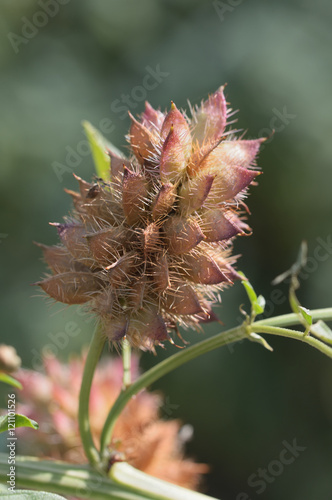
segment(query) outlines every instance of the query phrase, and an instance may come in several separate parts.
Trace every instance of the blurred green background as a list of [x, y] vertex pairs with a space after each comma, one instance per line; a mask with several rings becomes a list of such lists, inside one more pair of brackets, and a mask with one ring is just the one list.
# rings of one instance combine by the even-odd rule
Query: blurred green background
[[[240, 108], [238, 127], [248, 130], [247, 138], [276, 133], [263, 148], [259, 162], [264, 172], [249, 198], [253, 236], [236, 241], [235, 252], [242, 254], [239, 266], [268, 301], [268, 315], [288, 312], [287, 287], [280, 284], [278, 300], [273, 300], [271, 280], [293, 264], [302, 238], [308, 241], [310, 258], [299, 295], [303, 304], [311, 308], [332, 306], [332, 212], [331, 197], [332, 175], [332, 105], [331, 26], [332, 4], [326, 0], [226, 1], [172, 0], [168, 1], [56, 0], [58, 11], [40, 15], [47, 2], [31, 0], [2, 0], [0, 8], [0, 112], [0, 163], [1, 341], [15, 345], [26, 366], [38, 366], [41, 349], [50, 343], [63, 360], [89, 340], [94, 323], [73, 308], [49, 306], [29, 284], [39, 279], [45, 269], [33, 240], [54, 244], [58, 239], [48, 221], [60, 221], [71, 205], [63, 187], [75, 188], [72, 171], [88, 179], [94, 174], [91, 157], [84, 148], [81, 120], [86, 119], [104, 128], [106, 137], [119, 147], [125, 146], [124, 136], [130, 124], [123, 107], [134, 113], [142, 112], [144, 95], [142, 87], [146, 73], [159, 67], [163, 75], [154, 89], [144, 92], [152, 105], [166, 108], [173, 99], [179, 107], [187, 107], [187, 99], [196, 103], [227, 81], [227, 97], [234, 109]], [[194, 437], [188, 448], [190, 455], [212, 466], [203, 491], [226, 500], [283, 499], [301, 500], [332, 499], [332, 362], [321, 354], [295, 341], [270, 338], [274, 353], [263, 350], [259, 345], [246, 342], [208, 354], [167, 376], [154, 385], [168, 397], [164, 418], [178, 418], [194, 426]], [[261, 494], [247, 480], [260, 468], [268, 468], [284, 447], [283, 441], [294, 442], [307, 449], [268, 484]], [[239, 283], [228, 291], [218, 312], [227, 328], [239, 323], [239, 305], [247, 301]], [[69, 340], [64, 348], [56, 348], [51, 336], [63, 331], [69, 320], [78, 323], [82, 334]], [[141, 356], [144, 369], [157, 361], [151, 354]], [[206, 336], [218, 332], [221, 326], [208, 326]], [[186, 337], [195, 343], [201, 336], [187, 332]], [[174, 349], [168, 347], [159, 357], [169, 355]], [[129, 94], [129, 105], [121, 102]]]

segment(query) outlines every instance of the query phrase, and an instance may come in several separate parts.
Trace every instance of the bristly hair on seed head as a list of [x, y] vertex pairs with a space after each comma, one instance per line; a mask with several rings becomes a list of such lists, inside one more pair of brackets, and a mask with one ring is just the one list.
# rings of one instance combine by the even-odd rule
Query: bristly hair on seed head
[[107, 163], [107, 179], [98, 179], [92, 184], [76, 176], [79, 186], [79, 192], [65, 190], [73, 199], [74, 209], [72, 217], [61, 224], [55, 224], [62, 245], [53, 247], [40, 245], [52, 274], [37, 284], [53, 299], [68, 304], [86, 304], [101, 320], [105, 336], [116, 346], [125, 336], [133, 346], [154, 351], [154, 347], [168, 340], [172, 342], [171, 332], [178, 332], [178, 326], [199, 328], [200, 323], [217, 320], [211, 308], [218, 299], [221, 291], [239, 277], [233, 266], [236, 260], [231, 254], [233, 238], [251, 231], [244, 221], [243, 208], [248, 189], [259, 173], [256, 164], [256, 158], [263, 139], [249, 140], [238, 138], [229, 120], [233, 113], [228, 109], [224, 93], [224, 86], [220, 88], [192, 110], [190, 119], [172, 103], [169, 113], [154, 109], [148, 102], [139, 120], [130, 115], [131, 123], [128, 139], [132, 153], [129, 159], [125, 158], [116, 150], [99, 143], [100, 153]]

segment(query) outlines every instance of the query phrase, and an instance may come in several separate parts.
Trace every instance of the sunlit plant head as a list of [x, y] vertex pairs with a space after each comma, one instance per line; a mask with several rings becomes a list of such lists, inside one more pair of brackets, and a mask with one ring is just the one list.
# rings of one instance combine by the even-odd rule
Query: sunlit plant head
[[244, 141], [232, 128], [234, 111], [228, 109], [222, 86], [199, 106], [190, 109], [190, 118], [172, 103], [168, 114], [154, 109], [147, 102], [144, 111], [138, 120], [131, 116], [131, 127], [129, 132], [130, 156], [126, 158], [110, 147], [105, 158], [106, 146], [97, 153], [107, 167], [102, 178], [96, 178], [94, 183], [88, 183], [77, 177], [80, 192], [66, 191], [73, 197], [74, 211], [61, 223], [56, 225], [62, 245], [51, 247], [41, 245], [45, 259], [52, 273], [39, 283], [43, 290], [55, 300], [68, 304], [86, 304], [101, 319], [105, 336], [114, 344], [126, 337], [132, 345], [150, 350], [168, 340], [172, 341], [172, 333], [178, 332], [178, 326], [200, 328], [200, 323], [217, 320], [211, 306], [220, 299], [220, 292], [239, 277], [233, 266], [237, 258], [231, 255], [232, 243], [235, 236], [245, 234], [250, 229], [243, 220], [246, 209], [244, 202], [248, 187], [259, 173], [255, 161], [262, 139]]

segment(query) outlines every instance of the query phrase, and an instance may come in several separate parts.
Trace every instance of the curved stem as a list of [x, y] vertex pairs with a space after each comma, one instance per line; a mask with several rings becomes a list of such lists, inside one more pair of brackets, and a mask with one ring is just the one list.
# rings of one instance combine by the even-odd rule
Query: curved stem
[[89, 415], [89, 404], [91, 387], [94, 373], [106, 340], [101, 333], [100, 325], [97, 325], [89, 349], [85, 364], [83, 376], [80, 390], [79, 401], [79, 412], [78, 417], [79, 425], [79, 429], [85, 453], [89, 461], [93, 465], [97, 465], [100, 460], [98, 451], [94, 444], [90, 428]]
[[242, 339], [246, 337], [246, 330], [244, 325], [237, 327], [196, 344], [177, 353], [162, 361], [144, 373], [129, 387], [121, 393], [111, 409], [104, 426], [101, 438], [101, 459], [105, 458], [107, 447], [111, 440], [111, 437], [115, 423], [119, 415], [131, 398], [140, 391], [171, 371], [189, 361], [203, 354], [222, 346]]
[[277, 327], [265, 325], [259, 325], [256, 323], [254, 323], [251, 328], [252, 331], [256, 333], [262, 333], [280, 336], [286, 337], [301, 341], [308, 344], [317, 349], [332, 359], [332, 348], [325, 344], [321, 341], [309, 335], [304, 335], [304, 333], [299, 331]]
[[[318, 349], [332, 358], [332, 349], [322, 342], [308, 335], [304, 337], [303, 333], [279, 327], [299, 323], [299, 317], [295, 314], [285, 315], [256, 322], [249, 326], [245, 323], [237, 327], [200, 342], [173, 355], [159, 363], [147, 371], [136, 381], [124, 391], [119, 396], [109, 413], [102, 432], [101, 439], [101, 448], [100, 452], [102, 461], [106, 458], [107, 447], [110, 442], [115, 423], [119, 415], [131, 398], [140, 391], [171, 371], [189, 361], [201, 355], [224, 345], [241, 340], [248, 337], [251, 332], [258, 332], [288, 337], [293, 339], [300, 340]], [[313, 320], [321, 319], [332, 320], [332, 308], [310, 311]]]
[[[267, 325], [283, 327], [286, 326], [294, 325], [299, 323], [299, 319], [298, 315], [294, 313], [282, 315], [275, 317], [269, 318], [256, 321], [254, 325]], [[332, 307], [330, 308], [318, 309], [309, 311], [314, 321], [319, 319], [328, 321], [332, 321]]]

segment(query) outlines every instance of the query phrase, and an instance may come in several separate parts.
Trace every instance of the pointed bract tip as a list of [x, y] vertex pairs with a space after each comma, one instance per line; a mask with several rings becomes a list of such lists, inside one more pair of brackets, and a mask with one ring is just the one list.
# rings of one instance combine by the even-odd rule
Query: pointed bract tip
[[33, 244], [42, 249], [47, 249], [48, 247], [47, 245], [34, 241], [33, 240]]
[[78, 197], [80, 196], [78, 192], [77, 194], [77, 192], [67, 188], [64, 188], [64, 191], [65, 193], [70, 195], [74, 197]]
[[126, 165], [123, 165], [123, 170], [124, 178], [128, 177], [129, 176], [131, 172], [130, 171]]
[[145, 111], [149, 112], [154, 111], [155, 111], [151, 104], [147, 101], [145, 101]]
[[51, 222], [60, 235], [61, 245], [49, 246], [34, 242], [43, 252], [43, 257], [52, 273], [31, 285], [40, 287], [54, 300], [68, 304], [84, 304], [91, 301], [91, 310], [102, 318], [104, 329], [103, 335], [120, 348], [120, 341], [126, 337], [132, 346], [155, 352], [155, 345], [160, 345], [167, 340], [175, 344], [169, 333], [177, 322], [184, 326], [199, 327], [200, 322], [220, 321], [211, 306], [219, 299], [219, 292], [236, 280], [244, 278], [234, 268], [236, 257], [231, 257], [232, 239], [239, 234], [244, 235], [251, 229], [243, 222], [244, 202], [248, 186], [261, 173], [256, 165], [256, 159], [260, 145], [270, 137], [248, 140], [236, 137], [238, 131], [225, 131], [232, 115], [225, 98], [226, 82], [207, 97], [200, 105], [192, 107], [192, 119], [173, 102], [168, 101], [167, 110], [155, 109], [147, 100], [142, 114], [129, 109], [130, 129], [127, 139], [130, 144], [130, 160], [118, 151], [102, 146], [102, 151], [107, 151], [105, 169], [111, 169], [110, 182], [98, 180], [87, 182], [74, 173], [77, 183], [77, 192], [65, 188], [66, 193], [72, 196], [75, 209], [69, 218], [60, 219], [63, 223]]
[[226, 83], [222, 85], [217, 89], [218, 90], [214, 93], [224, 93], [224, 91], [227, 85], [227, 83]]
[[134, 117], [130, 111], [128, 111], [128, 115], [132, 121], [133, 122], [137, 124], [139, 124], [138, 120]]
[[41, 281], [37, 281], [37, 282], [30, 283], [30, 286], [40, 286], [42, 282]]

